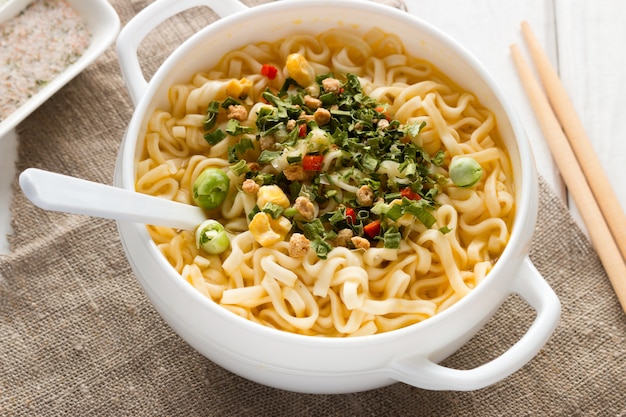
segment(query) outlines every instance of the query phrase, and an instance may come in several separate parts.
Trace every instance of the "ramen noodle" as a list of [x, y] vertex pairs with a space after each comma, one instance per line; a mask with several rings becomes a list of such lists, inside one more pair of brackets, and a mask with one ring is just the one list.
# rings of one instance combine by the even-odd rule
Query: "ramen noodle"
[[[148, 225], [149, 233], [168, 262], [198, 291], [233, 313], [266, 326], [306, 335], [343, 337], [381, 333], [420, 322], [448, 308], [479, 285], [493, 267], [509, 239], [515, 207], [510, 161], [499, 137], [495, 117], [472, 93], [462, 90], [430, 63], [407, 54], [398, 38], [375, 28], [361, 35], [346, 29], [332, 29], [317, 35], [299, 35], [273, 42], [261, 42], [226, 54], [216, 67], [194, 75], [188, 83], [174, 85], [168, 90], [169, 108], [156, 109], [149, 119], [144, 148], [137, 164], [136, 185], [137, 191], [204, 207], [212, 229], [206, 234]], [[458, 164], [461, 181], [450, 178]]]

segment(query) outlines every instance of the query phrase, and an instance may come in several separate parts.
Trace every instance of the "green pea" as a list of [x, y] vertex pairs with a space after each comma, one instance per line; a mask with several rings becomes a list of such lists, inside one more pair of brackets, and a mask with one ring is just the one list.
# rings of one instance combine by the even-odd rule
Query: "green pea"
[[452, 160], [449, 169], [449, 175], [454, 184], [460, 187], [470, 187], [477, 183], [482, 178], [482, 168], [476, 160], [470, 157], [457, 157]]
[[196, 230], [196, 245], [198, 249], [202, 249], [211, 254], [219, 254], [227, 250], [229, 246], [229, 238], [223, 226], [215, 220], [210, 219], [203, 222]]
[[202, 208], [210, 210], [220, 207], [225, 200], [229, 190], [230, 185], [230, 181], [226, 173], [220, 169], [216, 168], [207, 168], [200, 174], [194, 183], [192, 188], [193, 198], [197, 205]]

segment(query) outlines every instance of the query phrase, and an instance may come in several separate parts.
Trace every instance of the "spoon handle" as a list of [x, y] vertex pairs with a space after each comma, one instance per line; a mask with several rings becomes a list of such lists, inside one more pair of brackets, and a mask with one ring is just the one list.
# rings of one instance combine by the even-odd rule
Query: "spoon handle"
[[19, 178], [20, 186], [27, 198], [37, 206], [47, 210], [92, 216], [123, 221], [172, 227], [178, 229], [193, 230], [207, 218], [204, 212], [198, 207], [91, 181], [33, 168], [29, 168], [22, 172]]

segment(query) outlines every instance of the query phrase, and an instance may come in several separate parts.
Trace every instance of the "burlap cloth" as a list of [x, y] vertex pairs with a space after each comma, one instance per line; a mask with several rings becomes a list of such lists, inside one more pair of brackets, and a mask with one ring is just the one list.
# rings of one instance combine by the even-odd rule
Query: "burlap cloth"
[[[161, 320], [137, 284], [124, 255], [114, 221], [49, 212], [34, 207], [21, 193], [16, 182], [13, 209], [12, 255], [0, 257], [0, 415], [159, 416], [424, 416], [626, 415], [626, 320], [593, 248], [555, 195], [542, 180], [539, 219], [531, 250], [531, 259], [562, 300], [562, 321], [550, 341], [530, 363], [500, 383], [474, 392], [431, 392], [399, 383], [381, 389], [349, 395], [306, 395], [276, 390], [242, 379], [221, 368], [194, 351]], [[118, 148], [133, 109], [119, 72], [115, 50], [111, 49], [19, 126], [20, 145], [17, 170], [36, 167], [110, 184]], [[456, 368], [473, 368], [508, 349], [527, 330], [535, 312], [517, 297], [510, 297], [486, 327], [458, 352], [444, 362]], [[146, 72], [150, 75], [181, 40], [215, 18], [210, 13], [194, 11], [171, 20], [143, 43], [140, 49]], [[150, 1], [112, 0], [123, 24]]]

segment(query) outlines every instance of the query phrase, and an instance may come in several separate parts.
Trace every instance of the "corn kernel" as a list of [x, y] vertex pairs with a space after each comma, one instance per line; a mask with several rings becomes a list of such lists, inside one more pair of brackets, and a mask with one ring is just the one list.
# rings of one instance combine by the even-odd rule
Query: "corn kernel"
[[249, 231], [258, 243], [265, 247], [270, 246], [283, 240], [291, 228], [291, 223], [286, 217], [282, 216], [274, 220], [268, 213], [258, 212], [253, 218], [249, 225]]
[[313, 67], [308, 62], [305, 57], [297, 53], [293, 53], [288, 56], [286, 60], [286, 67], [289, 77], [293, 78], [300, 86], [307, 87], [315, 81], [315, 73]]
[[265, 185], [260, 187], [257, 193], [257, 204], [259, 208], [263, 209], [267, 203], [273, 203], [280, 206], [284, 208], [287, 208], [291, 205], [288, 198], [281, 188], [276, 185]]
[[226, 95], [233, 97], [241, 97], [248, 94], [252, 86], [252, 82], [246, 78], [242, 78], [241, 80], [233, 80], [229, 81], [226, 87]]

